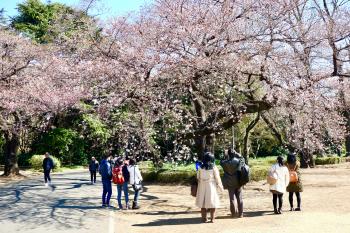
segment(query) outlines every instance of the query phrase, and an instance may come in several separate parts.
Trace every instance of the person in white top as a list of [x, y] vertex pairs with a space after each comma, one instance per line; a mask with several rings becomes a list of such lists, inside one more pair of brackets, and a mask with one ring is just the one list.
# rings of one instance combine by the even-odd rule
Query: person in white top
[[141, 173], [138, 166], [137, 167], [135, 159], [130, 159], [128, 169], [130, 175], [130, 179], [129, 182], [132, 186], [135, 192], [134, 195], [134, 199], [132, 207], [132, 209], [138, 209], [141, 207], [138, 205], [138, 201], [141, 189], [141, 182], [143, 179], [141, 175]]
[[[275, 177], [277, 180], [275, 184], [271, 185], [270, 186], [270, 191], [271, 191], [273, 195], [273, 199], [274, 213], [277, 214], [281, 214], [283, 202], [283, 195], [286, 191], [286, 187], [288, 186], [289, 182], [289, 173], [288, 169], [284, 164], [283, 157], [279, 156], [277, 158], [277, 163], [273, 165], [272, 166], [269, 172], [271, 176]], [[278, 209], [277, 206], [277, 198], [278, 200]]]
[[196, 197], [196, 206], [201, 208], [202, 221], [207, 223], [207, 210], [210, 210], [211, 218], [211, 222], [213, 222], [215, 217], [215, 209], [219, 207], [220, 203], [219, 194], [218, 196], [217, 187], [223, 192], [223, 187], [221, 181], [220, 175], [218, 169], [215, 165], [215, 159], [213, 154], [207, 152], [204, 156], [203, 163], [197, 173], [198, 187]]

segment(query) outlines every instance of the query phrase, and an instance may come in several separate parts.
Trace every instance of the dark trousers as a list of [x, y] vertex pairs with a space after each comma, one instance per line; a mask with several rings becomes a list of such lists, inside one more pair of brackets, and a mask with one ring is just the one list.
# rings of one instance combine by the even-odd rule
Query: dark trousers
[[[235, 189], [229, 188], [228, 190], [229, 194], [230, 204], [230, 210], [232, 215], [235, 216], [237, 212], [237, 206], [238, 208], [238, 216], [241, 216], [243, 213], [243, 205], [242, 192], [242, 188]], [[237, 202], [237, 205], [235, 205], [235, 202]]]
[[91, 182], [96, 183], [96, 171], [90, 171], [91, 178]]
[[274, 192], [273, 197], [273, 204], [275, 212], [277, 209], [277, 198], [278, 200], [278, 210], [281, 210], [282, 209], [283, 201], [283, 194], [275, 194]]
[[112, 187], [111, 180], [102, 180], [103, 187], [102, 200], [102, 204], [104, 205], [108, 205], [110, 204], [110, 200], [112, 193]]
[[[300, 208], [301, 204], [301, 199], [300, 192], [295, 192], [295, 193], [297, 200], [297, 207]], [[293, 208], [293, 196], [294, 192], [289, 192], [289, 199], [290, 207]]]
[[50, 183], [51, 181], [50, 174], [50, 170], [44, 170], [44, 179], [46, 184], [48, 180]]

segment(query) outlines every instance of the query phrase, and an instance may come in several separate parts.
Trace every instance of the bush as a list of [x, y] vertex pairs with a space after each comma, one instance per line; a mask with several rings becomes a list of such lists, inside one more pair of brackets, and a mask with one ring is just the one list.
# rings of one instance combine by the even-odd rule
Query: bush
[[[29, 159], [29, 163], [34, 170], [38, 170], [42, 171], [42, 165], [44, 157], [43, 155], [34, 155]], [[56, 157], [52, 156], [50, 156], [53, 161], [54, 165], [54, 170], [57, 170], [61, 168], [61, 163]]]
[[346, 158], [344, 157], [319, 157], [315, 159], [315, 164], [318, 165], [337, 164], [346, 162]]

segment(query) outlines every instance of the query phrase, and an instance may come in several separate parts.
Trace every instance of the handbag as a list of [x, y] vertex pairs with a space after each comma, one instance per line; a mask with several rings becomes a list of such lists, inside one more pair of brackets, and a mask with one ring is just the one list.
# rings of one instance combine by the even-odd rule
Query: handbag
[[[277, 174], [275, 170], [272, 174], [270, 173], [268, 174], [266, 179], [268, 184], [273, 185], [277, 183]], [[276, 177], [275, 175], [276, 173]]]
[[196, 180], [191, 186], [191, 196], [196, 197], [197, 193], [198, 186], [198, 182]]
[[295, 171], [296, 169], [296, 164], [293, 170], [289, 170], [289, 177], [290, 183], [297, 183], [299, 179], [298, 176], [297, 172]]
[[137, 184], [136, 182], [136, 178], [135, 180], [136, 176], [136, 166], [134, 166], [134, 184], [132, 186], [135, 192], [136, 191], [141, 191], [143, 189], [142, 184], [142, 183], [140, 180]]

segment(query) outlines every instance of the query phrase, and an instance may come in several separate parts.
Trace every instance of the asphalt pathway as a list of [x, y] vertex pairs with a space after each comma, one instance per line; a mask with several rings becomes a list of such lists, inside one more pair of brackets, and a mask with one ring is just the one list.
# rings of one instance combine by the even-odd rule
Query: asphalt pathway
[[[107, 233], [116, 232], [114, 228], [115, 223], [114, 212], [119, 211], [116, 209], [107, 209], [101, 207], [101, 184], [100, 180], [94, 185], [90, 185], [89, 175], [89, 171], [79, 171], [52, 175], [52, 187], [45, 187], [42, 176], [36, 176], [32, 179], [23, 180], [18, 182], [0, 186], [0, 233], [13, 233], [18, 232], [29, 233], [33, 232], [37, 233], [46, 232], [72, 232], [77, 233], [86, 232]], [[114, 198], [116, 193], [112, 193]]]

